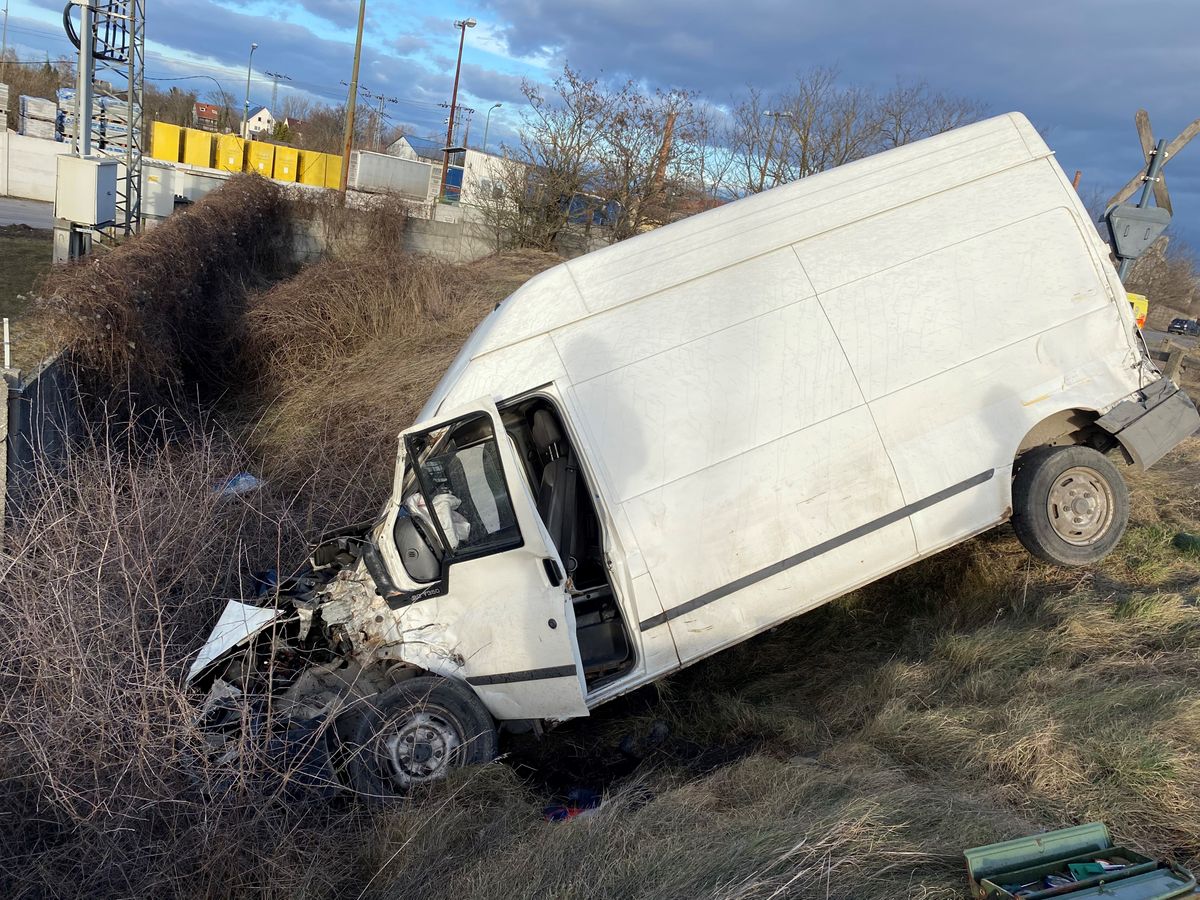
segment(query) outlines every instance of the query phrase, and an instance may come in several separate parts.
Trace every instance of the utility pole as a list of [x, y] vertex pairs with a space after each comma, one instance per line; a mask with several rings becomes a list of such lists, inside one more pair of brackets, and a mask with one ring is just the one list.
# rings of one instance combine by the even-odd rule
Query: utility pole
[[360, 5], [352, 70], [351, 84], [349, 84], [342, 165], [341, 170], [339, 189], [344, 194], [347, 188], [348, 171], [353, 138], [356, 101], [365, 15], [366, 0], [360, 0]]
[[0, 62], [3, 62], [7, 53], [7, 30], [9, 11], [9, 0], [5, 0], [4, 13], [3, 34], [0, 40]]
[[450, 149], [453, 145], [454, 124], [463, 49], [466, 29], [475, 27], [477, 22], [473, 17], [463, 20], [456, 20], [453, 26], [461, 30], [460, 41], [448, 121], [447, 141], [444, 150], [444, 156], [438, 198], [438, 202], [445, 202], [445, 194], [450, 155]]
[[249, 126], [250, 88], [253, 52], [258, 48], [258, 43], [252, 43], [248, 60], [244, 112], [242, 126], [242, 135], [243, 139], [249, 139]]
[[79, 157], [88, 157], [91, 153], [91, 140], [93, 104], [94, 60], [93, 12], [90, 0], [84, 0], [80, 4], [80, 46], [75, 110], [76, 150]]
[[281, 78], [288, 81], [292, 80], [289, 75], [267, 71], [263, 73], [273, 79], [271, 111], [272, 116], [276, 116], [277, 104], [277, 98], [279, 82]]

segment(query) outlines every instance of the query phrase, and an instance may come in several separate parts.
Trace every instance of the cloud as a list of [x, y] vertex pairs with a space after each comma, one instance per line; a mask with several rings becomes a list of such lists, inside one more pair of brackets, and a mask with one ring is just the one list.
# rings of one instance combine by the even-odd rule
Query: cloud
[[523, 77], [498, 72], [475, 64], [463, 62], [460, 89], [467, 91], [470, 95], [490, 104], [499, 101], [507, 104], [522, 105], [526, 102], [521, 90]]
[[[1118, 186], [1137, 170], [1142, 158], [1131, 123], [1136, 108], [1148, 107], [1159, 131], [1170, 139], [1199, 112], [1192, 88], [1200, 79], [1200, 21], [1194, 0], [1146, 0], [1138, 14], [1154, 24], [1151, 30], [1132, 29], [1124, 0], [1092, 0], [1085, 9], [1072, 0], [1041, 0], [1033, 5], [942, 0], [886, 4], [871, 0], [744, 0], [734, 8], [718, 0], [580, 0], [488, 0], [488, 9], [507, 24], [502, 30], [505, 45], [513, 55], [538, 55], [566, 62], [590, 75], [632, 76], [649, 84], [699, 89], [712, 101], [721, 104], [750, 84], [769, 90], [782, 88], [794, 72], [816, 65], [836, 66], [847, 83], [885, 88], [899, 78], [926, 81], [935, 89], [981, 101], [995, 112], [1022, 110], [1044, 130], [1065, 169], [1083, 169], [1085, 183]], [[1176, 198], [1176, 209], [1200, 210], [1200, 194], [1193, 193], [1200, 162], [1200, 140], [1176, 163], [1172, 191], [1187, 195], [1186, 204]]]

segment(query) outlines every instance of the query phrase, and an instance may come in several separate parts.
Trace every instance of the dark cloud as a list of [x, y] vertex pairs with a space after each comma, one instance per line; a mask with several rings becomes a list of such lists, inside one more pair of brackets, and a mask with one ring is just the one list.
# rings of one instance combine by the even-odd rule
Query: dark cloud
[[463, 62], [460, 90], [465, 90], [472, 96], [490, 104], [498, 101], [513, 105], [523, 105], [525, 100], [521, 90], [523, 77], [497, 72], [478, 65]]
[[[931, 0], [890, 3], [866, 0], [744, 0], [735, 6], [714, 0], [572, 0], [489, 0], [489, 7], [506, 23], [503, 33], [514, 55], [547, 54], [592, 74], [630, 75], [656, 85], [695, 88], [721, 103], [750, 83], [766, 89], [781, 88], [795, 71], [817, 65], [837, 66], [846, 82], [886, 88], [898, 78], [927, 81], [934, 88], [985, 102], [994, 113], [1022, 110], [1044, 131], [1065, 169], [1084, 171], [1084, 182], [1118, 188], [1138, 167], [1141, 157], [1131, 120], [1136, 108], [1147, 107], [1159, 131], [1170, 138], [1199, 113], [1193, 86], [1200, 80], [1200, 13], [1195, 0], [1148, 0], [1132, 12], [1125, 0], [1040, 0], [1035, 4]], [[1174, 164], [1173, 193], [1187, 194], [1186, 202], [1175, 201], [1176, 210], [1200, 222], [1200, 195], [1193, 186], [1200, 171], [1199, 144]]]
[[[351, 28], [356, 27], [359, 8], [359, 0], [299, 0], [298, 5], [306, 11], [335, 25], [342, 28]], [[368, 16], [372, 11], [368, 5]]]

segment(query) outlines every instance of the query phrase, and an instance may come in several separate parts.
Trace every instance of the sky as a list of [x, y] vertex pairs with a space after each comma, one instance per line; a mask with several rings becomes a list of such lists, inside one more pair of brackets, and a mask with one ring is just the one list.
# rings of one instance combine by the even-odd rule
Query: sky
[[[467, 31], [459, 102], [476, 110], [471, 129], [482, 128], [487, 110], [497, 102], [490, 128], [491, 145], [511, 140], [521, 118], [521, 79], [548, 82], [565, 62], [589, 75], [697, 90], [713, 104], [727, 105], [750, 84], [766, 90], [784, 88], [795, 73], [816, 66], [835, 66], [845, 83], [887, 90], [898, 79], [926, 82], [933, 89], [982, 102], [992, 114], [1020, 110], [1039, 128], [1069, 175], [1082, 170], [1081, 194], [1109, 196], [1144, 165], [1132, 118], [1139, 107], [1147, 108], [1157, 136], [1171, 139], [1200, 113], [1200, 0], [1037, 0], [1031, 3], [983, 0], [658, 0], [368, 0], [361, 85], [395, 100], [384, 105], [390, 121], [424, 137], [443, 131], [459, 35], [453, 21], [474, 16], [479, 25]], [[292, 89], [326, 102], [343, 102], [350, 78], [357, 0], [293, 0], [289, 3], [215, 0], [147, 0], [147, 78], [213, 95], [212, 76], [241, 104], [250, 44], [257, 41], [251, 84], [252, 105], [270, 102], [271, 81], [263, 72], [284, 72], [281, 95]], [[62, 32], [60, 0], [10, 0], [8, 40], [22, 58], [67, 55], [71, 49]], [[1175, 211], [1174, 230], [1200, 246], [1200, 141], [1199, 137], [1165, 168]]]

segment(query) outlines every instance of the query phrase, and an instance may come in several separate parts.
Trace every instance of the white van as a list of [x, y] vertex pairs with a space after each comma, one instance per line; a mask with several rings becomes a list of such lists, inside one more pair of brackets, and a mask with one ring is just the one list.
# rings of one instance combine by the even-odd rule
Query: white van
[[741, 200], [560, 265], [523, 285], [480, 324], [400, 443], [393, 495], [375, 523], [330, 537], [267, 608], [232, 601], [191, 670], [191, 682], [207, 694], [206, 722], [218, 732], [237, 728], [239, 703], [267, 695], [294, 720], [334, 720], [335, 773], [360, 791], [395, 793], [496, 753], [496, 723], [513, 727], [588, 715], [594, 707], [1010, 519], [1028, 550], [1059, 564], [1091, 564], [1112, 549], [1126, 525], [1129, 497], [1112, 457], [1147, 467], [1200, 426], [1195, 406], [1149, 360], [1123, 287], [1083, 206], [1046, 145], [1022, 115], [1012, 114], [981, 122]]

